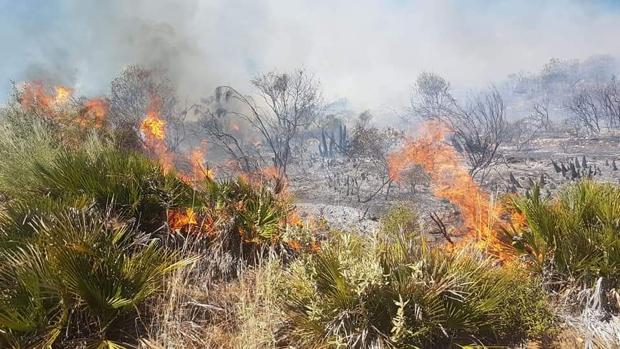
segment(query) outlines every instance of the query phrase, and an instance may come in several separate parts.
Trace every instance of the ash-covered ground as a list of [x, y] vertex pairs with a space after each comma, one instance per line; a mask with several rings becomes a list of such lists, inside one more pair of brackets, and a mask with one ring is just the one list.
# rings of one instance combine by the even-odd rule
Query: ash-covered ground
[[[382, 174], [381, 164], [371, 161], [353, 161], [344, 157], [324, 158], [312, 153], [307, 160], [294, 166], [289, 177], [289, 187], [296, 199], [298, 208], [304, 215], [324, 219], [334, 228], [356, 231], [367, 235], [377, 229], [379, 218], [389, 207], [398, 203], [403, 203], [416, 209], [421, 219], [422, 229], [438, 240], [442, 237], [434, 233], [435, 227], [432, 220], [427, 219], [431, 213], [436, 213], [451, 226], [451, 231], [457, 233], [460, 213], [458, 208], [447, 200], [435, 198], [432, 189], [433, 183], [420, 167], [413, 181], [402, 181], [385, 184], [385, 174]], [[526, 193], [535, 185], [539, 186], [544, 197], [550, 195], [567, 183], [585, 178], [604, 182], [620, 183], [620, 134], [609, 133], [585, 138], [576, 138], [564, 133], [546, 132], [528, 143], [526, 147], [509, 144], [502, 146], [498, 162], [489, 168], [486, 174], [477, 176], [476, 180], [491, 197], [496, 199], [507, 193], [513, 192]]]

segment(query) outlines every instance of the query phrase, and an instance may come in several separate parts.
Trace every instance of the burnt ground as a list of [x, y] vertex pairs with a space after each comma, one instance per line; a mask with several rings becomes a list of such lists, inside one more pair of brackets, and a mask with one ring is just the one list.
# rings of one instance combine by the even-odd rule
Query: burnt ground
[[[432, 232], [435, 227], [430, 219], [423, 219], [433, 212], [438, 213], [454, 228], [458, 223], [459, 210], [448, 201], [435, 198], [429, 185], [422, 180], [413, 191], [409, 184], [394, 183], [386, 200], [385, 188], [368, 202], [364, 202], [384, 181], [381, 166], [368, 161], [355, 164], [343, 158], [326, 159], [314, 154], [302, 164], [295, 165], [289, 177], [289, 184], [302, 214], [325, 219], [333, 228], [350, 230], [365, 234], [373, 232], [378, 226], [378, 218], [391, 206], [397, 203], [404, 203], [413, 207], [420, 214], [423, 231]], [[529, 146], [518, 149], [515, 145], [508, 144], [501, 149], [502, 157], [498, 164], [492, 167], [480, 182], [485, 190], [495, 198], [509, 192], [525, 193], [535, 184], [540, 185], [543, 195], [550, 195], [566, 184], [584, 178], [620, 184], [620, 134], [608, 134], [587, 138], [573, 138], [565, 134], [548, 133], [530, 142]], [[357, 178], [361, 193], [359, 198], [352, 184], [353, 178]]]

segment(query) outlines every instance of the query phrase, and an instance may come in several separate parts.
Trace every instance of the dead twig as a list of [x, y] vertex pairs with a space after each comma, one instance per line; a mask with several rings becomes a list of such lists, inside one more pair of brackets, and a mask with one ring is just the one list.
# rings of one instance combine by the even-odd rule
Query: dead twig
[[451, 245], [455, 245], [453, 241], [449, 235], [446, 227], [441, 218], [435, 213], [430, 213], [430, 217], [433, 221], [438, 226], [439, 232]]

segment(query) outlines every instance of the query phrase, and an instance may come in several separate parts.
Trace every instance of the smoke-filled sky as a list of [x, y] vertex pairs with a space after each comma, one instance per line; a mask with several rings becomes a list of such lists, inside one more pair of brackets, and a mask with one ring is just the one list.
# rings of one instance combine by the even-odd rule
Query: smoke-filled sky
[[284, 70], [302, 66], [311, 71], [320, 79], [326, 99], [348, 98], [353, 108], [360, 110], [404, 103], [417, 74], [422, 71], [432, 71], [443, 75], [457, 86], [471, 88], [501, 80], [511, 73], [521, 71], [538, 71], [551, 57], [583, 59], [596, 54], [620, 55], [620, 0], [614, 0], [357, 0], [343, 1], [331, 0], [109, 0], [0, 0], [0, 96], [7, 96], [11, 81], [41, 79], [73, 86], [84, 95], [106, 94], [111, 79], [130, 63], [165, 68], [179, 86], [180, 94], [188, 100], [211, 94], [215, 85], [230, 84], [250, 93], [248, 81], [255, 73], [277, 69]]

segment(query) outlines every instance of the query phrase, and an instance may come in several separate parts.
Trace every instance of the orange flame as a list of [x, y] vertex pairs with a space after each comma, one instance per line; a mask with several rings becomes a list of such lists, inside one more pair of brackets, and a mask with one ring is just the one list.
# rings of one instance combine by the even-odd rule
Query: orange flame
[[494, 229], [501, 213], [501, 208], [493, 203], [489, 195], [481, 189], [469, 174], [466, 168], [462, 166], [458, 155], [452, 147], [445, 142], [445, 136], [449, 129], [442, 123], [435, 121], [429, 121], [422, 126], [423, 132], [417, 139], [408, 140], [404, 147], [399, 151], [389, 155], [388, 160], [388, 169], [390, 178], [395, 181], [399, 181], [404, 170], [413, 165], [421, 165], [429, 174], [432, 181], [433, 194], [439, 198], [446, 199], [458, 207], [462, 218], [462, 229], [468, 239], [475, 239], [479, 246], [499, 254], [502, 249]]
[[187, 208], [184, 212], [172, 210], [169, 211], [167, 216], [168, 224], [171, 230], [178, 231], [185, 227], [197, 224], [196, 214], [192, 208]]
[[159, 108], [155, 102], [151, 101], [147, 114], [143, 121], [140, 128], [146, 138], [157, 141], [161, 141], [165, 140], [165, 130], [166, 122], [160, 118], [159, 113]]
[[85, 102], [82, 110], [77, 120], [82, 126], [86, 127], [93, 126], [97, 128], [100, 128], [104, 126], [107, 113], [109, 107], [107, 102], [102, 98], [94, 98]]
[[165, 130], [166, 122], [160, 118], [160, 111], [161, 102], [159, 98], [151, 97], [147, 112], [147, 113], [140, 126], [140, 130], [143, 134], [146, 147], [156, 158], [158, 158], [164, 170], [169, 172], [173, 167], [173, 154], [169, 151], [165, 141]]
[[73, 89], [63, 86], [56, 86], [54, 87], [55, 91], [55, 95], [54, 102], [57, 105], [62, 105], [66, 104], [69, 100], [73, 93]]
[[190, 233], [199, 236], [214, 236], [217, 232], [217, 225], [212, 214], [205, 213], [199, 214], [195, 212], [193, 208], [186, 208], [185, 210], [179, 209], [172, 209], [168, 211], [167, 218], [168, 226], [171, 232], [180, 233]]
[[48, 93], [42, 83], [37, 81], [32, 81], [24, 83], [20, 104], [23, 108], [30, 111], [37, 111], [49, 114], [53, 114], [55, 108], [61, 107], [67, 104], [73, 93], [73, 89], [59, 85], [54, 87], [54, 95]]
[[215, 179], [215, 175], [214, 171], [206, 166], [205, 161], [205, 151], [206, 145], [207, 144], [203, 143], [203, 148], [198, 147], [193, 149], [190, 153], [190, 156], [189, 156], [192, 168], [192, 176], [194, 180], [198, 180], [202, 178], [206, 178], [212, 181]]

